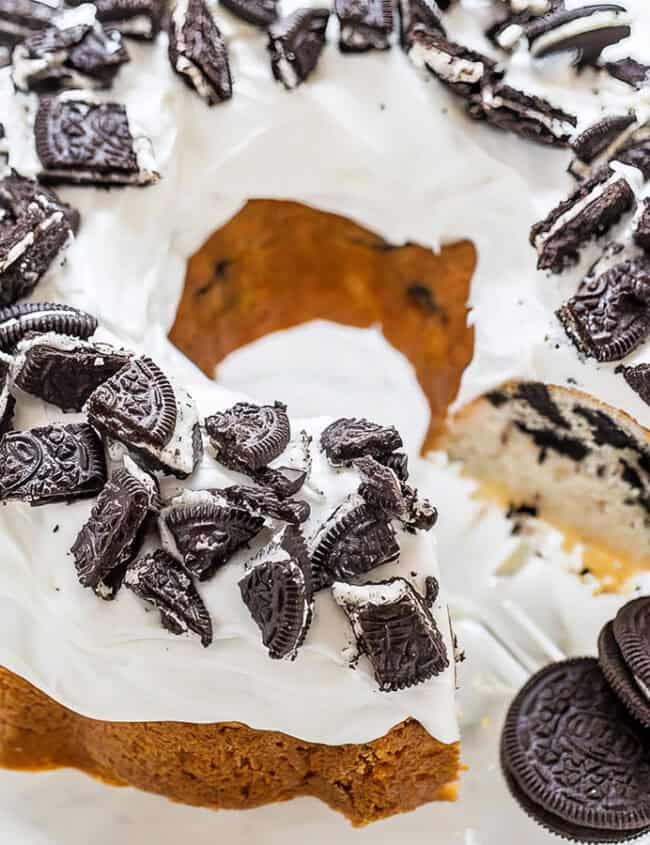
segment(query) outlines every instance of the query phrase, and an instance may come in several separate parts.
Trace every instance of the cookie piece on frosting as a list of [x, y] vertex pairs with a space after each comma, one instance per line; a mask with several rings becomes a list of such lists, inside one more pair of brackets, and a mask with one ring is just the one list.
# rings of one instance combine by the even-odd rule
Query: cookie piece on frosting
[[34, 128], [37, 154], [42, 168], [40, 178], [51, 183], [121, 186], [126, 185], [147, 185], [160, 180], [150, 139], [132, 126], [125, 105], [114, 102], [103, 102], [90, 92], [67, 91], [55, 96], [42, 99], [35, 117]]
[[21, 340], [29, 335], [55, 333], [85, 340], [92, 336], [97, 328], [97, 321], [94, 316], [73, 307], [59, 303], [41, 302], [28, 302], [0, 308], [0, 352], [13, 353]]
[[530, 233], [530, 243], [538, 253], [537, 269], [547, 269], [557, 273], [578, 261], [581, 248], [592, 239], [607, 232], [635, 202], [635, 194], [624, 171], [607, 166], [602, 168], [592, 177], [582, 182], [569, 197], [549, 213], [546, 218], [533, 226]]
[[262, 634], [262, 640], [271, 658], [293, 660], [308, 631], [312, 618], [313, 604], [309, 562], [305, 543], [299, 531], [290, 525], [279, 532], [265, 548], [251, 561], [252, 569], [239, 583], [242, 598]]
[[75, 210], [60, 201], [56, 194], [32, 180], [11, 175], [0, 180], [0, 305], [6, 305], [30, 294], [49, 268], [59, 260], [72, 241], [79, 225], [79, 215]]
[[631, 130], [636, 124], [636, 117], [631, 111], [625, 114], [607, 115], [585, 129], [572, 140], [571, 145], [575, 157], [569, 166], [569, 172], [578, 178], [583, 178], [589, 175], [592, 171], [609, 162], [630, 134]]
[[390, 48], [390, 39], [393, 29], [393, 9], [392, 0], [334, 0], [334, 11], [339, 21], [340, 26], [339, 47], [342, 52], [365, 52], [373, 49], [384, 50]]
[[150, 358], [143, 356], [132, 360], [91, 394], [85, 406], [89, 422], [107, 438], [140, 458], [149, 468], [181, 478], [189, 476], [195, 469], [202, 452], [202, 440], [195, 402], [185, 390], [174, 384]]
[[170, 501], [162, 510], [159, 517], [159, 528], [164, 547], [193, 575], [202, 580], [212, 577], [218, 569], [225, 565], [239, 549], [246, 547], [265, 525], [264, 518], [252, 514], [247, 508], [234, 505], [221, 495], [219, 490], [185, 491]]
[[327, 426], [321, 434], [320, 445], [330, 462], [334, 465], [345, 465], [358, 458], [368, 455], [381, 461], [403, 445], [402, 439], [396, 428], [392, 426], [383, 426], [362, 418], [340, 418]]
[[288, 89], [293, 89], [306, 80], [315, 68], [326, 41], [326, 30], [330, 14], [329, 8], [298, 8], [294, 13], [271, 24], [268, 29], [269, 42], [268, 47], [271, 59], [271, 66], [274, 77]]
[[54, 25], [32, 35], [15, 47], [12, 57], [12, 78], [17, 89], [50, 92], [63, 88], [109, 88], [120, 68], [131, 59], [122, 42], [122, 35], [116, 30], [106, 31], [95, 19], [95, 8], [88, 4], [75, 10], [69, 10], [54, 21]]
[[12, 427], [15, 404], [15, 400], [10, 391], [10, 369], [12, 361], [11, 357], [0, 352], [0, 436], [6, 433]]
[[629, 713], [646, 727], [650, 729], [650, 691], [647, 687], [644, 691], [632, 669], [626, 662], [617, 643], [612, 622], [608, 622], [601, 631], [598, 642], [598, 653], [599, 665], [609, 684], [619, 700], [623, 703]]
[[633, 225], [633, 239], [636, 245], [640, 247], [647, 252], [650, 252], [650, 198], [646, 198], [639, 203]]
[[499, 82], [487, 82], [481, 86], [480, 92], [471, 97], [467, 109], [470, 116], [478, 120], [484, 120], [494, 127], [511, 132], [527, 139], [550, 146], [564, 147], [568, 145], [574, 133], [577, 122], [576, 117], [554, 106], [546, 99], [528, 94]]
[[278, 0], [221, 0], [220, 4], [241, 19], [256, 26], [266, 28], [278, 18]]
[[95, 495], [100, 491], [106, 481], [106, 466], [102, 443], [90, 425], [83, 422], [65, 425], [54, 424], [28, 430], [8, 432], [0, 441], [0, 499], [25, 501], [31, 505], [40, 505], [60, 501], [69, 501]]
[[650, 261], [645, 255], [626, 260], [601, 274], [588, 276], [584, 279], [575, 295], [557, 311], [557, 315], [571, 340], [580, 352], [601, 362], [617, 361], [622, 359], [645, 341], [650, 331]]
[[441, 14], [441, 5], [433, 0], [399, 0], [400, 34], [400, 45], [408, 52], [412, 44], [413, 36], [416, 26], [429, 31], [437, 31], [446, 36]]
[[644, 64], [630, 57], [615, 61], [607, 62], [604, 67], [611, 76], [629, 85], [634, 88], [639, 89], [650, 83], [650, 65]]
[[0, 45], [13, 45], [30, 36], [33, 32], [46, 28], [63, 9], [63, 0], [0, 0]]
[[588, 842], [618, 842], [633, 839], [650, 830], [650, 751], [644, 729], [630, 717], [609, 686], [595, 658], [577, 658], [549, 665], [533, 676], [518, 694], [509, 709], [501, 739], [501, 763], [510, 791], [525, 812], [544, 827], [567, 839]]
[[147, 603], [151, 604], [159, 611], [162, 625], [173, 634], [180, 635], [191, 633], [199, 637], [203, 646], [207, 647], [212, 642], [213, 632], [211, 617], [190, 577], [181, 564], [167, 552], [160, 548], [150, 553], [141, 556], [129, 564], [124, 575], [124, 585]]
[[358, 490], [359, 495], [372, 507], [390, 519], [397, 519], [407, 531], [430, 530], [437, 522], [437, 510], [427, 499], [419, 497], [418, 492], [402, 481], [391, 467], [367, 455], [354, 460], [354, 465], [360, 474], [362, 481]]
[[629, 36], [631, 32], [631, 17], [623, 6], [612, 3], [586, 5], [570, 9], [561, 7], [541, 17], [526, 27], [526, 36], [532, 57], [541, 58], [559, 52], [574, 52], [576, 56], [575, 63], [579, 65], [596, 65], [603, 49]]
[[262, 469], [283, 452], [290, 440], [290, 426], [285, 405], [277, 401], [272, 405], [258, 405], [246, 402], [240, 402], [226, 410], [205, 418], [206, 432], [215, 451], [217, 459], [226, 466], [241, 467], [250, 472]]
[[628, 384], [646, 404], [650, 405], [650, 364], [640, 364], [632, 366], [621, 366], [616, 372], [620, 371]]
[[[151, 40], [155, 38], [160, 30], [166, 6], [165, 0], [93, 0], [97, 13], [98, 19], [110, 29], [117, 29], [123, 35], [143, 40]], [[78, 6], [87, 0], [67, 0], [69, 6]]]
[[92, 343], [56, 333], [46, 333], [25, 339], [19, 343], [12, 366], [12, 384], [24, 392], [57, 406], [65, 412], [82, 410], [84, 404], [97, 387], [110, 378], [128, 362], [130, 356], [124, 351], [107, 344]]
[[247, 509], [252, 515], [296, 525], [304, 523], [310, 517], [311, 507], [307, 501], [281, 498], [271, 490], [257, 487], [234, 485], [220, 490], [220, 494], [233, 505]]
[[120, 586], [127, 566], [136, 556], [142, 537], [142, 530], [146, 517], [157, 506], [158, 488], [154, 478], [138, 467], [127, 457], [122, 468], [116, 470], [104, 486], [93, 507], [89, 519], [82, 527], [71, 549], [79, 580], [82, 585], [93, 589], [97, 595], [104, 599], [112, 599]]
[[382, 691], [402, 690], [424, 682], [444, 671], [449, 665], [447, 649], [428, 602], [433, 596], [422, 597], [406, 579], [398, 577], [379, 582], [371, 582], [358, 586], [338, 582], [333, 585], [332, 592], [335, 601], [345, 612], [351, 624], [360, 654], [367, 656], [373, 668], [377, 683]]
[[177, 0], [170, 20], [168, 52], [171, 66], [189, 87], [194, 89], [210, 106], [232, 98], [232, 81], [226, 44], [218, 27], [204, 0]]

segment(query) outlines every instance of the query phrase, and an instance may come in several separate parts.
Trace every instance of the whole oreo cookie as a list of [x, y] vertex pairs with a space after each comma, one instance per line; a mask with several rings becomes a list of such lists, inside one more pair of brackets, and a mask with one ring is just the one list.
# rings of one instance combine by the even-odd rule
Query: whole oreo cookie
[[618, 612], [613, 622], [613, 632], [622, 655], [623, 659], [640, 683], [647, 689], [650, 697], [650, 597], [643, 596], [633, 600], [624, 605]]
[[501, 739], [501, 757], [504, 774], [513, 794], [525, 811], [546, 827], [569, 839], [592, 842], [626, 841], [650, 830], [650, 748], [644, 729], [631, 718], [610, 688], [595, 658], [579, 658], [551, 664], [532, 677], [515, 698], [508, 712]]
[[390, 47], [390, 36], [393, 30], [393, 9], [392, 0], [334, 0], [334, 11], [340, 23], [339, 47], [342, 52], [366, 52], [373, 49], [385, 50]]
[[315, 68], [326, 41], [326, 30], [330, 14], [329, 8], [300, 8], [288, 16], [272, 23], [268, 29], [269, 42], [268, 47], [270, 53], [272, 74], [289, 90], [296, 87], [306, 80]]
[[278, 18], [278, 0], [221, 0], [221, 4], [227, 9], [238, 17], [247, 22], [260, 27], [267, 27]]
[[286, 406], [278, 402], [273, 405], [257, 405], [246, 402], [240, 402], [228, 409], [205, 418], [205, 429], [211, 444], [215, 450], [217, 460], [226, 466], [246, 472], [255, 472], [262, 469], [281, 455], [289, 443], [290, 437], [290, 426], [286, 411]]
[[320, 445], [330, 462], [335, 465], [342, 465], [347, 464], [358, 458], [368, 455], [381, 461], [383, 457], [387, 456], [403, 445], [399, 432], [393, 427], [385, 427], [365, 419], [349, 418], [341, 418], [328, 425], [321, 434]]
[[650, 690], [646, 695], [642, 690], [634, 674], [625, 661], [615, 637], [612, 622], [608, 622], [601, 631], [598, 642], [599, 664], [610, 686], [618, 698], [625, 706], [630, 714], [646, 727], [650, 729]]
[[0, 308], [0, 351], [10, 353], [14, 352], [19, 342], [28, 335], [52, 333], [85, 339], [91, 337], [97, 329], [97, 321], [95, 317], [80, 310], [60, 303], [38, 302], [31, 302]]

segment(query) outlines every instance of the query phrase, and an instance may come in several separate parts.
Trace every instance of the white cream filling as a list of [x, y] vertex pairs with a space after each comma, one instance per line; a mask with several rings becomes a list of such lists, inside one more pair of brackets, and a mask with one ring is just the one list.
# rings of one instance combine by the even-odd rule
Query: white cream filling
[[111, 21], [109, 25], [114, 26], [124, 35], [129, 35], [147, 37], [151, 37], [153, 33], [153, 24], [151, 18], [146, 15], [135, 15], [131, 17], [126, 17], [115, 21]]
[[594, 12], [581, 18], [576, 19], [556, 27], [536, 38], [530, 46], [530, 51], [533, 56], [538, 56], [556, 44], [584, 34], [603, 29], [628, 25], [632, 24], [632, 19], [627, 13], [610, 10]]
[[501, 31], [497, 38], [498, 45], [507, 50], [512, 50], [519, 41], [524, 36], [524, 28], [518, 24], [510, 24]]
[[549, 0], [509, 0], [510, 7], [514, 13], [529, 11], [534, 14], [540, 15], [548, 11], [550, 7]]

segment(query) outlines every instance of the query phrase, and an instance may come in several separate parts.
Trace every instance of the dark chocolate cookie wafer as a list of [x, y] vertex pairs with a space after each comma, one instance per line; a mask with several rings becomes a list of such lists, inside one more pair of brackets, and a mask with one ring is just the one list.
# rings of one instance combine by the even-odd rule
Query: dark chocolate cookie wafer
[[403, 444], [400, 434], [393, 426], [383, 426], [365, 419], [349, 418], [340, 418], [327, 426], [321, 434], [320, 445], [330, 462], [335, 465], [343, 465], [351, 463], [355, 459], [368, 455], [380, 461], [397, 449], [401, 448]]
[[19, 42], [34, 32], [45, 28], [51, 24], [53, 20], [63, 10], [63, 0], [51, 0], [44, 2], [40, 0], [0, 0], [0, 45], [13, 45]]
[[577, 178], [585, 178], [601, 166], [609, 163], [616, 152], [623, 143], [631, 128], [636, 125], [636, 117], [632, 112], [625, 114], [616, 114], [603, 117], [583, 131], [572, 140], [571, 147], [576, 157], [569, 166], [569, 171]]
[[62, 95], [41, 99], [34, 123], [37, 154], [42, 166], [40, 178], [51, 183], [111, 185], [146, 185], [158, 181], [159, 177], [155, 164], [150, 139], [134, 130], [130, 123], [125, 105], [113, 102], [99, 102], [90, 93], [70, 92], [71, 96]]
[[547, 269], [557, 273], [578, 261], [581, 248], [591, 240], [606, 233], [634, 204], [635, 194], [625, 175], [606, 166], [592, 177], [580, 184], [567, 200], [562, 202], [542, 221], [532, 226], [529, 241], [538, 253], [537, 269]]
[[326, 41], [326, 30], [330, 14], [329, 8], [301, 8], [290, 15], [271, 24], [268, 29], [269, 42], [268, 47], [271, 58], [271, 67], [274, 77], [288, 89], [293, 89], [306, 80], [315, 68]]
[[508, 712], [501, 740], [502, 764], [515, 798], [526, 797], [522, 807], [539, 821], [567, 838], [585, 841], [623, 841], [650, 828], [650, 746], [647, 733], [630, 716], [611, 690], [595, 658], [580, 658], [552, 664], [534, 675], [517, 695]]
[[640, 202], [634, 222], [633, 233], [633, 241], [646, 252], [650, 252], [650, 198], [646, 198]]
[[88, 520], [81, 529], [71, 549], [80, 583], [85, 587], [92, 588], [102, 599], [112, 599], [121, 583], [127, 566], [137, 554], [142, 537], [142, 530], [145, 519], [157, 503], [158, 491], [156, 481], [127, 458], [123, 467], [114, 472], [98, 496]]
[[278, 18], [278, 0], [221, 0], [221, 4], [227, 9], [238, 17], [247, 22], [260, 27], [266, 28]]
[[0, 499], [24, 501], [32, 505], [40, 505], [58, 501], [68, 501], [96, 495], [104, 485], [106, 478], [106, 469], [103, 445], [91, 427], [83, 422], [65, 425], [54, 424], [29, 430], [8, 432], [0, 441]]
[[394, 530], [386, 514], [368, 504], [360, 495], [355, 494], [348, 497], [325, 521], [310, 540], [308, 546], [312, 569], [312, 580], [314, 592], [328, 587], [335, 581], [349, 581], [365, 574], [376, 567], [394, 561], [399, 557], [400, 549]]
[[128, 361], [130, 356], [124, 351], [106, 344], [95, 344], [53, 333], [24, 340], [18, 345], [17, 354], [12, 367], [12, 383], [24, 392], [42, 399], [66, 411], [81, 411], [88, 398], [99, 386], [118, 372]]
[[469, 99], [467, 113], [474, 119], [484, 120], [494, 127], [511, 132], [527, 139], [550, 146], [564, 147], [568, 145], [574, 133], [577, 122], [576, 117], [554, 106], [548, 101], [540, 97], [532, 96], [497, 81], [484, 83], [478, 93]]
[[290, 426], [286, 411], [286, 406], [279, 402], [269, 405], [256, 405], [252, 403], [240, 402], [228, 409], [205, 418], [205, 429], [211, 444], [216, 452], [216, 458], [226, 466], [235, 468], [242, 467], [244, 471], [254, 472], [263, 468], [280, 456], [290, 442]]
[[642, 63], [632, 58], [629, 57], [615, 61], [605, 63], [606, 71], [613, 77], [635, 88], [640, 89], [650, 82], [650, 66]]
[[[160, 30], [162, 21], [166, 6], [165, 0], [93, 0], [94, 4], [97, 9], [97, 16], [100, 21], [106, 24], [107, 29], [118, 29], [123, 35], [143, 40], [151, 40], [155, 38]], [[86, 0], [67, 0], [69, 6], [77, 6]]]
[[171, 66], [189, 87], [194, 89], [209, 105], [214, 105], [232, 97], [232, 81], [226, 44], [204, 0], [178, 0], [171, 17], [169, 31], [169, 46], [168, 50]]
[[392, 0], [334, 0], [334, 11], [340, 23], [339, 48], [343, 52], [365, 52], [373, 49], [384, 50], [390, 48], [390, 36], [393, 30], [393, 9]]
[[641, 364], [633, 366], [621, 366], [620, 370], [629, 386], [635, 391], [646, 404], [650, 405], [650, 364]]
[[643, 596], [633, 600], [624, 605], [618, 612], [613, 622], [613, 632], [624, 659], [630, 670], [635, 676], [638, 683], [646, 688], [648, 697], [650, 697], [650, 597]]
[[311, 624], [313, 606], [309, 563], [303, 538], [296, 528], [289, 526], [281, 531], [251, 562], [253, 568], [239, 583], [242, 598], [262, 634], [262, 640], [271, 658], [294, 660]]
[[621, 360], [645, 340], [650, 332], [650, 261], [644, 255], [623, 262], [597, 276], [587, 276], [581, 284], [576, 295], [557, 311], [557, 315], [571, 340], [582, 353], [602, 362]]
[[4, 435], [6, 432], [12, 428], [15, 405], [15, 400], [10, 391], [10, 370], [12, 359], [4, 354], [0, 352], [0, 436]]
[[447, 650], [442, 635], [426, 601], [404, 578], [394, 578], [384, 581], [355, 586], [339, 582], [334, 584], [332, 590], [333, 597], [349, 618], [360, 654], [366, 655], [372, 665], [377, 682], [382, 691], [402, 690], [424, 682], [444, 671], [449, 665]]
[[54, 333], [85, 339], [91, 337], [97, 329], [97, 321], [95, 317], [80, 310], [60, 303], [38, 302], [29, 302], [0, 308], [0, 351], [12, 353], [20, 341], [28, 335]]
[[280, 497], [271, 490], [239, 485], [234, 485], [217, 491], [234, 506], [246, 508], [251, 514], [296, 525], [304, 523], [310, 516], [311, 508], [308, 502], [301, 500], [293, 500]]
[[417, 26], [429, 31], [439, 31], [444, 37], [446, 34], [440, 10], [442, 6], [434, 0], [399, 0], [400, 32], [400, 45], [408, 52], [412, 44], [413, 34]]
[[631, 715], [646, 727], [650, 728], [650, 697], [643, 692], [636, 679], [634, 674], [626, 663], [615, 638], [612, 622], [608, 622], [601, 631], [598, 642], [599, 664], [610, 686]]
[[190, 573], [202, 580], [212, 577], [218, 569], [225, 565], [239, 549], [246, 547], [264, 526], [264, 519], [251, 513], [248, 509], [233, 505], [217, 491], [187, 491], [174, 498], [161, 512], [159, 518], [160, 534], [166, 549], [183, 564]]
[[389, 518], [399, 518], [405, 516], [407, 509], [407, 505], [401, 483], [393, 470], [367, 455], [354, 460], [354, 466], [359, 471], [362, 481], [358, 491], [360, 496], [371, 506], [384, 513]]
[[629, 36], [631, 32], [630, 25], [631, 19], [624, 7], [613, 3], [587, 5], [570, 9], [560, 8], [538, 19], [526, 27], [526, 34], [531, 55], [539, 59], [555, 53], [569, 51], [576, 53], [576, 64], [585, 65], [596, 65], [603, 49]]
[[207, 647], [212, 641], [213, 633], [211, 618], [191, 578], [180, 563], [164, 550], [159, 549], [140, 557], [128, 565], [124, 578], [124, 585], [139, 597], [159, 610], [163, 627], [177, 635], [192, 633], [199, 637], [203, 646]]

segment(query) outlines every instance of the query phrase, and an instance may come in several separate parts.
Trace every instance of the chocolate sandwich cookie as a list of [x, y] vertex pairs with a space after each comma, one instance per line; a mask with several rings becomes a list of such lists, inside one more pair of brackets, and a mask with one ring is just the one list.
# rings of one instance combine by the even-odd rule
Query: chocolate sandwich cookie
[[6, 432], [12, 428], [15, 405], [15, 400], [10, 392], [10, 369], [12, 361], [10, 356], [0, 353], [0, 436], [4, 435]]
[[610, 161], [637, 125], [636, 116], [631, 112], [624, 114], [607, 115], [588, 127], [576, 136], [570, 144], [575, 157], [569, 166], [569, 172], [577, 178], [584, 178]]
[[650, 597], [642, 596], [627, 603], [619, 610], [613, 622], [613, 632], [623, 658], [630, 670], [634, 675], [640, 690], [650, 701]]
[[91, 424], [107, 438], [140, 458], [150, 469], [185, 479], [195, 470], [202, 453], [202, 440], [195, 403], [186, 391], [173, 383], [150, 358], [143, 356], [132, 360], [91, 394], [84, 408]]
[[145, 602], [154, 606], [160, 613], [161, 622], [164, 628], [176, 635], [193, 634], [199, 637], [203, 646], [207, 647], [212, 641], [213, 633], [211, 617], [190, 577], [181, 564], [165, 551], [160, 548], [153, 552], [143, 555], [128, 565], [124, 577], [123, 584]]
[[114, 471], [96, 500], [88, 520], [82, 527], [71, 549], [78, 577], [82, 586], [92, 588], [102, 599], [112, 599], [121, 585], [127, 565], [134, 559], [143, 538], [143, 527], [147, 516], [157, 506], [158, 488], [154, 478], [126, 458], [123, 467]]
[[342, 504], [337, 507], [315, 532], [307, 544], [312, 568], [312, 583], [314, 592], [330, 586], [336, 581], [352, 581], [379, 566], [397, 560], [401, 551], [395, 531], [390, 521], [391, 517], [369, 503], [360, 494], [351, 494]]
[[[155, 38], [160, 30], [166, 5], [164, 0], [93, 0], [97, 13], [98, 20], [105, 24], [107, 28], [116, 29], [123, 35], [143, 40], [151, 40]], [[68, 5], [76, 7], [87, 0], [67, 0]]]
[[272, 405], [258, 405], [246, 402], [239, 402], [230, 408], [205, 418], [205, 429], [217, 459], [226, 466], [240, 466], [251, 472], [261, 469], [280, 456], [290, 442], [290, 425], [284, 404], [276, 402]]
[[278, 0], [221, 0], [221, 4], [227, 9], [241, 19], [256, 26], [265, 28], [278, 19]]
[[418, 68], [425, 68], [457, 95], [467, 98], [480, 91], [481, 86], [492, 80], [499, 80], [503, 75], [503, 70], [491, 59], [486, 56], [447, 39], [441, 32], [425, 30], [417, 26], [412, 34], [408, 57]]
[[558, 310], [557, 315], [570, 339], [580, 352], [601, 362], [621, 360], [645, 340], [650, 332], [650, 260], [644, 255], [624, 261], [599, 275], [587, 276], [581, 284], [575, 296]]
[[532, 226], [530, 234], [530, 242], [538, 254], [537, 267], [557, 273], [578, 261], [581, 248], [592, 239], [606, 233], [635, 202], [635, 194], [624, 174], [609, 167], [603, 167], [592, 177], [580, 184], [567, 200], [562, 202], [542, 221]]
[[596, 65], [603, 49], [629, 36], [631, 19], [624, 7], [613, 3], [587, 5], [571, 9], [559, 8], [537, 19], [526, 27], [526, 36], [532, 57], [541, 58], [555, 53], [570, 51], [576, 54], [575, 63], [581, 65]]
[[440, 4], [433, 0], [399, 0], [400, 34], [400, 43], [403, 49], [408, 52], [412, 44], [413, 33], [417, 26], [429, 31], [437, 31], [446, 36], [444, 25], [442, 19]]
[[326, 41], [326, 30], [330, 14], [329, 8], [300, 8], [290, 15], [274, 22], [268, 28], [268, 48], [270, 53], [273, 76], [288, 89], [293, 89], [306, 80], [315, 68]]
[[252, 514], [247, 508], [234, 505], [216, 491], [186, 491], [173, 499], [162, 510], [159, 517], [159, 530], [165, 549], [184, 565], [188, 572], [202, 580], [210, 578], [261, 531], [265, 523], [264, 518]]
[[620, 371], [628, 384], [646, 404], [650, 405], [650, 364], [639, 364], [632, 366], [622, 366], [616, 370]]
[[354, 460], [354, 465], [360, 474], [362, 480], [358, 492], [368, 505], [389, 519], [397, 519], [405, 530], [411, 532], [418, 530], [430, 530], [437, 522], [437, 510], [427, 499], [419, 497], [418, 492], [402, 481], [391, 467], [368, 455]]
[[29, 294], [52, 265], [59, 260], [72, 241], [79, 224], [79, 215], [75, 210], [60, 201], [56, 194], [32, 180], [11, 175], [0, 180], [0, 305], [8, 305]]
[[624, 704], [629, 713], [646, 727], [650, 728], [650, 691], [643, 692], [633, 672], [626, 663], [616, 640], [612, 622], [608, 622], [601, 631], [598, 642], [598, 653], [599, 665], [609, 684], [619, 700]]
[[525, 10], [515, 13], [511, 13], [492, 24], [485, 32], [486, 38], [496, 47], [511, 53], [522, 40], [525, 36], [525, 28], [529, 24], [536, 18], [530, 11]]
[[311, 624], [313, 609], [310, 569], [306, 546], [299, 530], [290, 525], [279, 532], [267, 546], [261, 550], [251, 562], [252, 569], [239, 583], [242, 598], [262, 634], [262, 641], [271, 658], [294, 660]]
[[340, 26], [339, 47], [342, 52], [366, 52], [373, 49], [384, 50], [390, 48], [390, 38], [394, 26], [392, 0], [334, 0], [334, 11], [339, 21]]
[[0, 45], [12, 46], [34, 33], [49, 26], [57, 15], [63, 10], [63, 0], [11, 0], [0, 0]]
[[89, 93], [73, 91], [41, 99], [34, 123], [36, 150], [42, 169], [39, 178], [50, 183], [63, 184], [82, 184], [116, 186], [153, 184], [159, 179], [150, 139], [135, 130], [131, 124], [125, 106], [115, 102], [101, 102]]
[[232, 97], [232, 81], [226, 44], [204, 0], [178, 0], [170, 19], [168, 52], [171, 66], [189, 87], [194, 89], [209, 105], [214, 105]]
[[629, 85], [634, 88], [639, 89], [650, 83], [650, 66], [642, 63], [630, 57], [606, 63], [604, 67], [611, 76]]
[[647, 252], [650, 252], [650, 198], [646, 198], [639, 203], [633, 226], [633, 239], [636, 245], [640, 247]]
[[33, 90], [39, 92], [52, 92], [65, 88], [109, 88], [121, 66], [129, 61], [129, 56], [122, 42], [122, 35], [117, 30], [107, 31], [94, 20], [94, 15], [83, 15], [84, 22], [79, 22], [80, 15], [74, 10], [66, 13], [52, 26], [33, 34], [14, 48], [12, 59], [12, 76], [15, 86], [21, 90]]
[[396, 428], [392, 426], [383, 426], [363, 418], [341, 418], [331, 423], [322, 431], [319, 445], [333, 466], [348, 465], [356, 459], [368, 455], [382, 461], [403, 445], [402, 439]]
[[0, 441], [0, 500], [18, 500], [34, 505], [42, 505], [60, 501], [69, 501], [95, 495], [100, 491], [106, 481], [106, 466], [102, 443], [90, 425], [83, 423], [64, 425], [54, 424], [28, 430], [7, 432]]
[[129, 354], [108, 344], [92, 343], [54, 333], [48, 333], [23, 340], [19, 343], [11, 369], [13, 385], [22, 391], [61, 408], [64, 412], [81, 411], [86, 401], [97, 388], [123, 368], [130, 358]]
[[309, 517], [311, 513], [311, 507], [307, 501], [282, 498], [271, 490], [241, 485], [235, 485], [221, 489], [217, 492], [233, 505], [247, 509], [252, 515], [295, 525], [303, 524]]
[[60, 303], [40, 302], [28, 302], [0, 308], [0, 352], [13, 353], [21, 340], [29, 335], [55, 333], [85, 340], [92, 336], [97, 328], [97, 321], [95, 317], [80, 310]]
[[501, 739], [501, 763], [510, 791], [524, 811], [544, 827], [566, 839], [588, 842], [621, 842], [633, 839], [650, 830], [650, 748], [645, 730], [631, 718], [611, 689], [594, 658], [579, 658], [551, 664], [533, 676], [515, 698], [508, 712]]
[[367, 657], [373, 668], [375, 677], [381, 691], [398, 691], [420, 684], [441, 673], [450, 665], [445, 643], [429, 606], [435, 592], [423, 597], [404, 578], [393, 578], [380, 582], [370, 582], [356, 586], [337, 581], [331, 589], [335, 600], [348, 616], [356, 641], [359, 654]]

